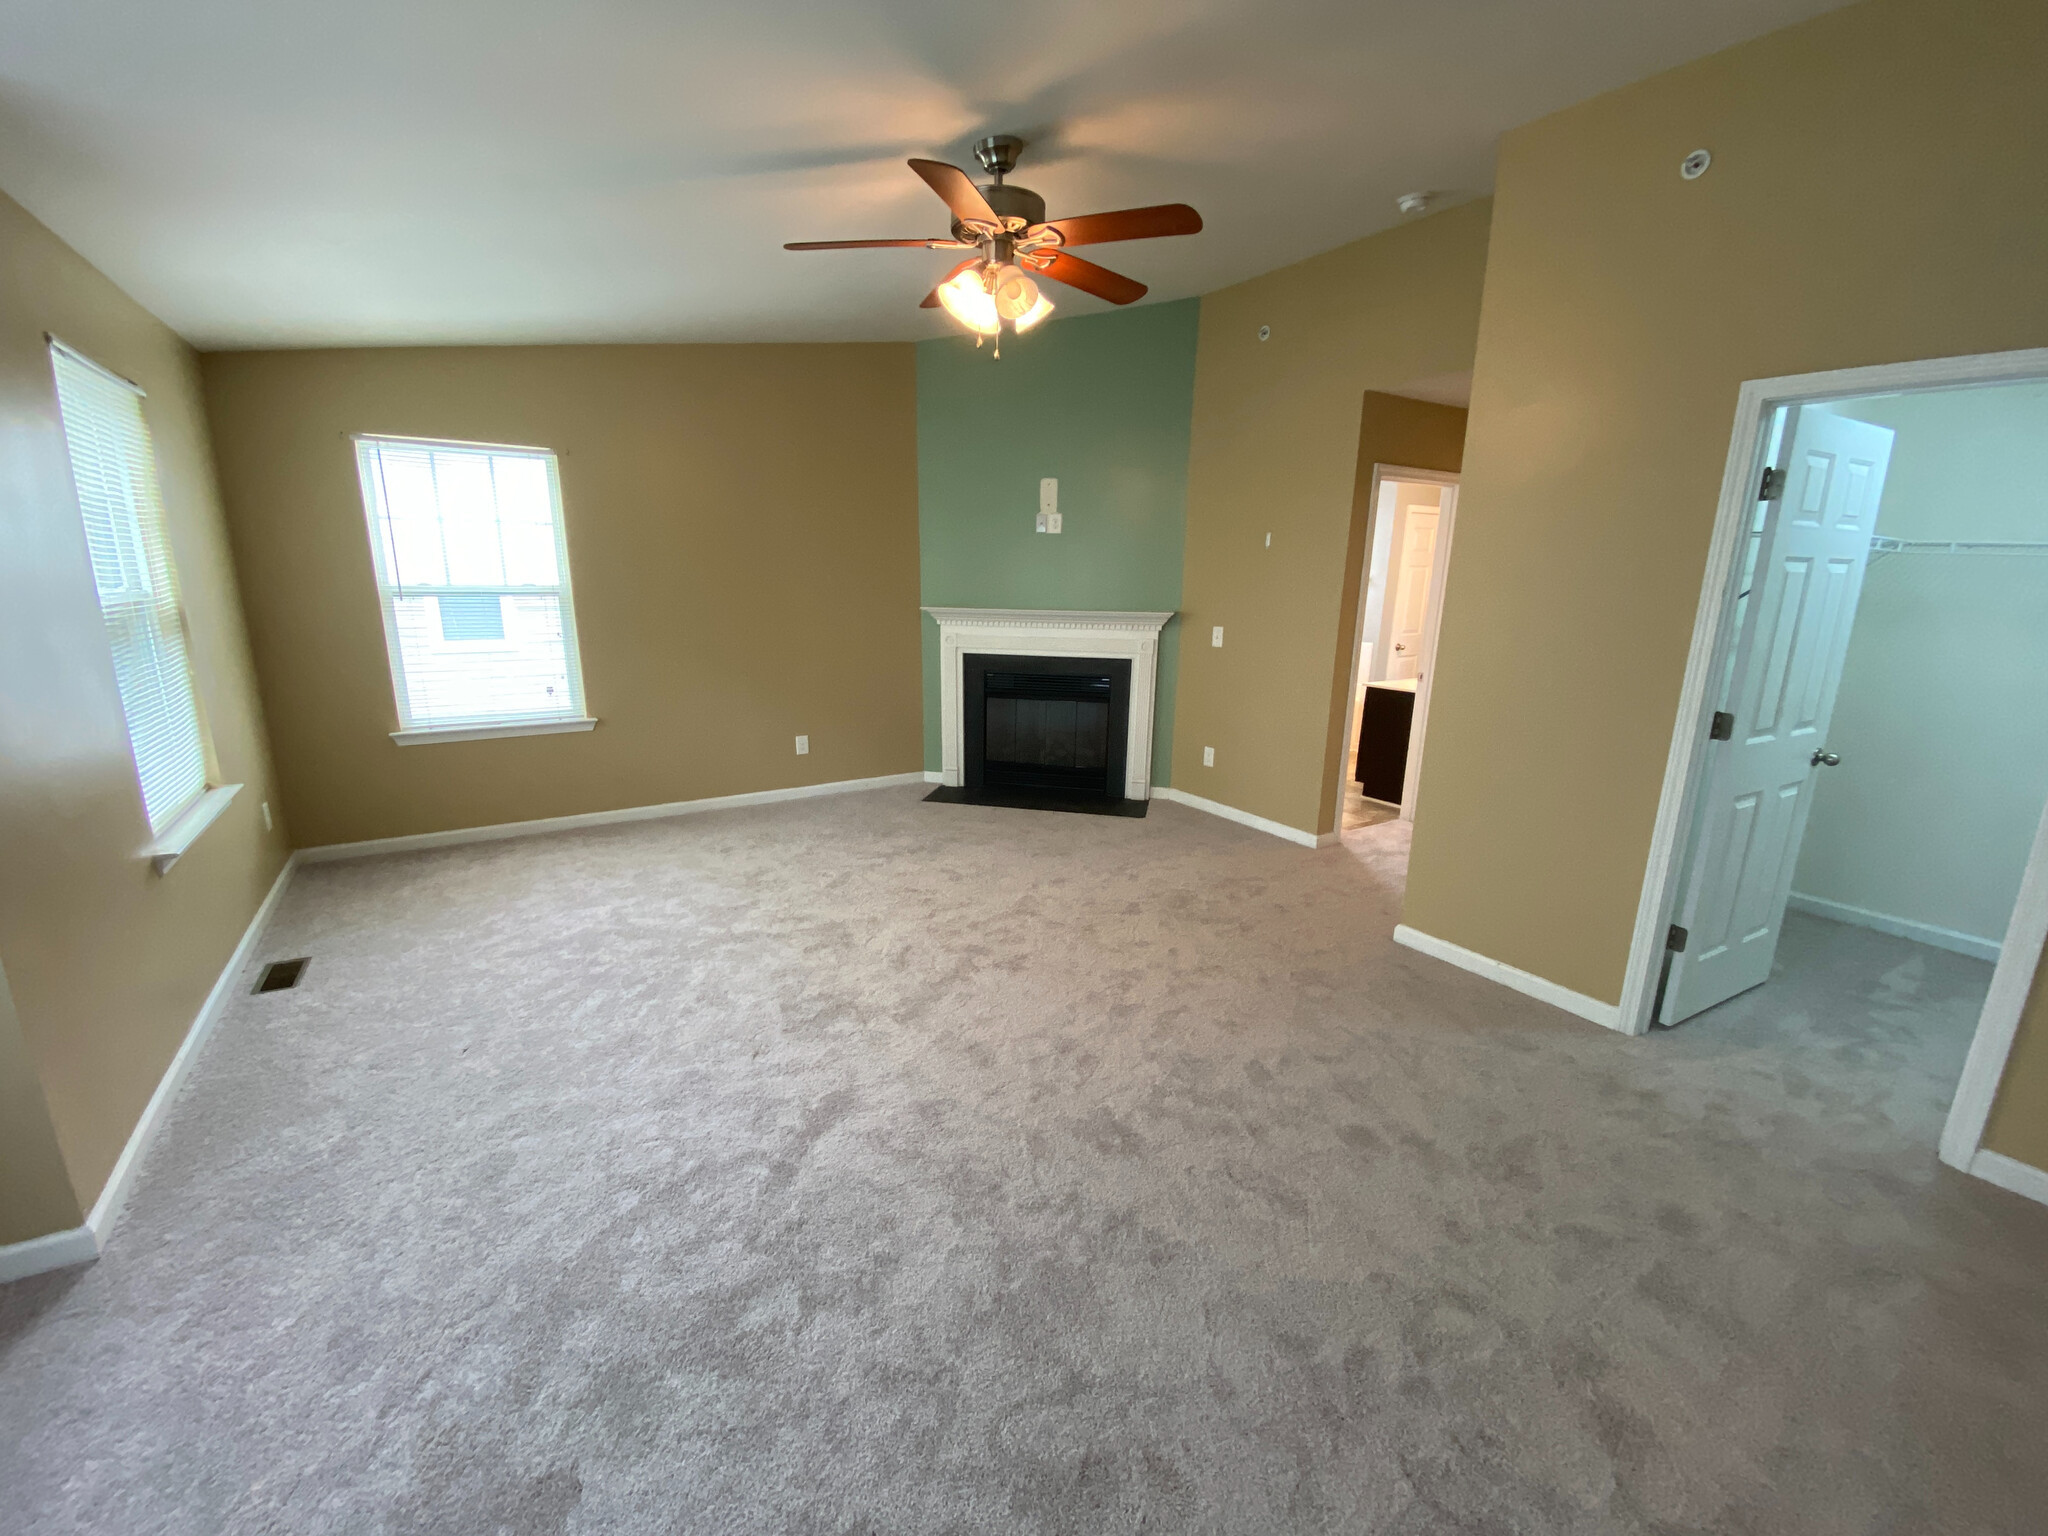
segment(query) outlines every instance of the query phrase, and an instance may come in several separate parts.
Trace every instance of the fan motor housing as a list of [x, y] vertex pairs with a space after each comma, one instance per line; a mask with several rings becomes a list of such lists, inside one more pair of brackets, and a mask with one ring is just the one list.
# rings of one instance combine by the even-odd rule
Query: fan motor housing
[[[978, 188], [992, 210], [1015, 230], [1044, 222], [1046, 207], [1043, 197], [1027, 188], [1008, 184], [992, 184]], [[973, 241], [973, 234], [964, 232], [961, 224], [955, 220], [953, 227], [954, 238]]]

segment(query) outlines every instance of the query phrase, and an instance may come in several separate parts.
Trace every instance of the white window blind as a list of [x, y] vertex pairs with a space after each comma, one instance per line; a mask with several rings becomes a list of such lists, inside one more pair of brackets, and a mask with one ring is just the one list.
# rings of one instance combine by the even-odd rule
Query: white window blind
[[426, 730], [579, 718], [584, 706], [556, 458], [546, 450], [365, 436], [355, 440], [401, 730]]
[[206, 757], [175, 575], [164, 531], [162, 504], [140, 390], [55, 341], [51, 346], [62, 421], [93, 570], [148, 823], [154, 836], [176, 821], [207, 789]]

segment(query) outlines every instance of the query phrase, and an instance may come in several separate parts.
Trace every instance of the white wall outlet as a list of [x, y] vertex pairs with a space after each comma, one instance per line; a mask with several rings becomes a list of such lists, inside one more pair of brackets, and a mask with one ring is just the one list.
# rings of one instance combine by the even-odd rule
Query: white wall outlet
[[1268, 531], [1265, 535], [1265, 547], [1270, 548], [1272, 543], [1272, 534]]
[[1212, 647], [1221, 648], [1224, 642], [1223, 637], [1224, 631], [1221, 625], [1212, 627], [1212, 637], [1211, 641]]
[[1203, 749], [1203, 766], [1208, 767], [1214, 767], [1214, 748], [1206, 745]]
[[807, 734], [795, 736], [795, 755], [808, 755], [810, 750], [809, 738]]
[[1036, 513], [1035, 526], [1035, 531], [1041, 534], [1048, 533], [1051, 516], [1048, 512], [1041, 510]]
[[265, 831], [269, 832], [274, 830], [273, 817], [269, 804], [266, 800], [260, 804], [261, 817]]
[[1056, 535], [1061, 533], [1063, 525], [1063, 514], [1056, 511], [1047, 514], [1048, 532]]

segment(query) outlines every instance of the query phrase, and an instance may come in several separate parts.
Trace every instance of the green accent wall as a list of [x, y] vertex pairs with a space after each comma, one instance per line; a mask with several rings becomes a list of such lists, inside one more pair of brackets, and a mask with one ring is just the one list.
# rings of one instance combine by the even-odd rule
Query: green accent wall
[[[1051, 322], [1022, 337], [1005, 337], [1000, 360], [965, 336], [922, 342], [916, 348], [921, 601], [925, 605], [1159, 611], [1180, 609], [1188, 458], [1200, 300], [1186, 300]], [[1161, 634], [1153, 759], [1154, 783], [1170, 782], [1179, 636], [1177, 618]], [[937, 625], [923, 616], [924, 762], [930, 772], [941, 766]], [[1063, 533], [1043, 536], [1035, 531], [1039, 480], [1057, 477]]]

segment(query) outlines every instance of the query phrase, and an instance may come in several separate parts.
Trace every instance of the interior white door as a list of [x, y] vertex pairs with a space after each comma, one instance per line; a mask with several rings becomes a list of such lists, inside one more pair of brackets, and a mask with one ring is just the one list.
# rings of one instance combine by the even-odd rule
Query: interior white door
[[1729, 737], [1711, 744], [1696, 831], [1676, 921], [1686, 932], [1684, 948], [1673, 956], [1659, 1019], [1668, 1025], [1768, 980], [1810, 802], [1813, 776], [1827, 768], [1821, 760], [1895, 434], [1812, 407], [1792, 407], [1774, 465], [1784, 493], [1758, 507], [1747, 596], [1739, 596], [1737, 626], [1723, 707], [1733, 718]]
[[1413, 506], [1405, 510], [1391, 588], [1388, 629], [1389, 643], [1384, 675], [1387, 680], [1414, 679], [1418, 674], [1423, 653], [1440, 512], [1436, 507]]

